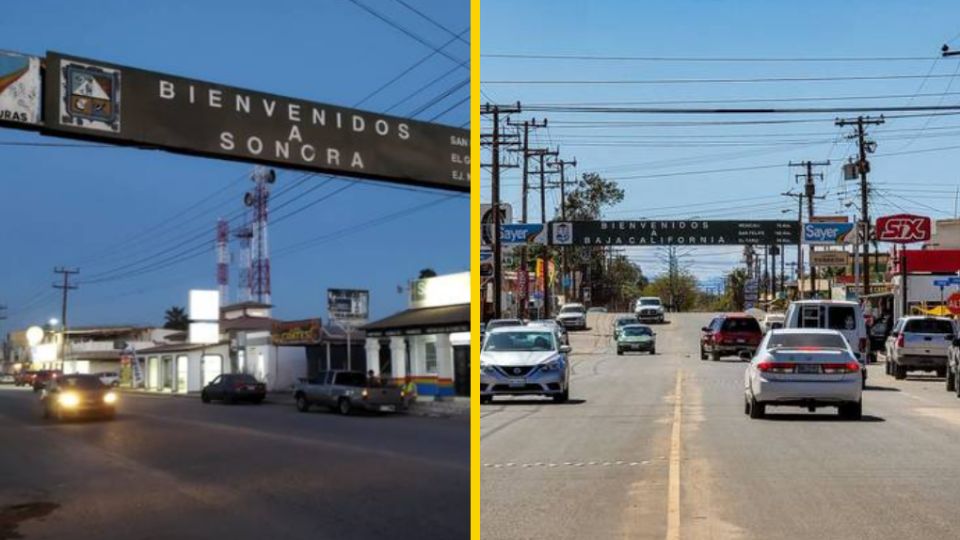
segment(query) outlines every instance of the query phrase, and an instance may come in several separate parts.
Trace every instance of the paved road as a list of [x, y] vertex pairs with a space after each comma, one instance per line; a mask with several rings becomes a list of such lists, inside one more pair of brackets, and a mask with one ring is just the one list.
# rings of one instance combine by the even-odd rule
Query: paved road
[[202, 405], [199, 400], [125, 395], [115, 422], [84, 421], [59, 424], [42, 421], [33, 392], [3, 386], [0, 390], [0, 539], [174, 539], [244, 538], [269, 539], [336, 538], [467, 538], [469, 527], [469, 430], [467, 420], [394, 416], [339, 416], [324, 412], [298, 413], [290, 405]]
[[483, 539], [566, 538], [903, 539], [956, 538], [960, 535], [960, 400], [944, 390], [943, 379], [920, 376], [897, 382], [884, 375], [882, 365], [870, 366], [870, 385], [864, 395], [864, 421], [838, 421], [832, 408], [812, 414], [799, 409], [772, 408], [769, 420], [751, 420], [743, 414], [742, 382], [744, 365], [733, 358], [721, 362], [699, 361], [697, 334], [710, 315], [677, 314], [668, 325], [658, 326], [658, 355], [615, 356], [609, 330], [614, 315], [591, 315], [591, 330], [572, 334], [574, 370], [571, 405], [557, 405], [537, 399], [500, 399], [481, 408], [482, 523]]

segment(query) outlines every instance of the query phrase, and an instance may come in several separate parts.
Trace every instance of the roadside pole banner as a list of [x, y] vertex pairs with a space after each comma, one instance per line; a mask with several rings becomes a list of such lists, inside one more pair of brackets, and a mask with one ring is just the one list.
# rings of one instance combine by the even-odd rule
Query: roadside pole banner
[[14, 127], [39, 126], [41, 119], [41, 91], [40, 58], [10, 52], [0, 51], [0, 123]]

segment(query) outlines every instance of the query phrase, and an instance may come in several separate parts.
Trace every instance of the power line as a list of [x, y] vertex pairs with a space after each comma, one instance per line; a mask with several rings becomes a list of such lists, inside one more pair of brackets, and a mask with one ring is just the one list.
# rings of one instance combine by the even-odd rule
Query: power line
[[887, 56], [859, 57], [854, 56], [838, 57], [704, 57], [682, 56], [629, 56], [557, 54], [507, 53], [481, 53], [481, 58], [519, 59], [556, 60], [607, 61], [673, 62], [818, 62], [911, 62], [931, 60], [937, 57], [925, 56]]
[[414, 40], [431, 49], [461, 66], [468, 67], [468, 61], [462, 61], [446, 52], [439, 47], [428, 41], [417, 34], [366, 5], [356, 0], [347, 0], [390, 26], [398, 30]]
[[483, 84], [492, 85], [652, 85], [685, 84], [729, 84], [793, 82], [797, 83], [814, 82], [899, 80], [951, 78], [954, 74], [933, 74], [929, 75], [913, 74], [899, 74], [891, 75], [824, 76], [790, 77], [720, 78], [662, 79], [526, 79], [502, 80], [486, 80]]

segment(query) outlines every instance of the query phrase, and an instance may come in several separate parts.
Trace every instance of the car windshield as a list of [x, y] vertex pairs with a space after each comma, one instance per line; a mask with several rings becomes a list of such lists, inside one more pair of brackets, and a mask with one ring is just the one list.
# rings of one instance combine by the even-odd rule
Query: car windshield
[[58, 379], [58, 385], [65, 389], [88, 390], [92, 390], [101, 389], [105, 387], [98, 377], [94, 376], [66, 376]]
[[484, 345], [484, 351], [550, 351], [555, 350], [553, 333], [544, 331], [546, 332], [502, 332], [491, 334], [488, 338]]
[[651, 335], [652, 333], [651, 329], [647, 327], [636, 326], [634, 327], [628, 326], [623, 329], [623, 336], [644, 336]]
[[782, 334], [772, 334], [767, 345], [767, 349], [776, 348], [786, 348], [807, 347], [830, 348], [844, 349], [847, 348], [846, 342], [842, 336], [837, 334], [794, 333], [786, 333]]
[[938, 319], [913, 319], [907, 321], [904, 328], [904, 332], [938, 334], [954, 334], [953, 324], [950, 321]]
[[641, 299], [640, 301], [640, 305], [649, 306], [657, 306], [661, 304], [661, 301], [658, 299]]
[[581, 306], [566, 306], [561, 309], [561, 313], [583, 313], [585, 309]]
[[758, 321], [751, 317], [741, 317], [739, 318], [726, 318], [721, 329], [724, 331], [731, 332], [761, 332]]

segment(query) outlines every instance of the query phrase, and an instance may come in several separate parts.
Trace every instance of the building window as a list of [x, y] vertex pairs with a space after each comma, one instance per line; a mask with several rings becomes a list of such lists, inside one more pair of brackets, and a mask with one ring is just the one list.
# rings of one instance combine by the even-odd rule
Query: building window
[[436, 342], [425, 342], [425, 371], [432, 374], [437, 373], [437, 355]]

